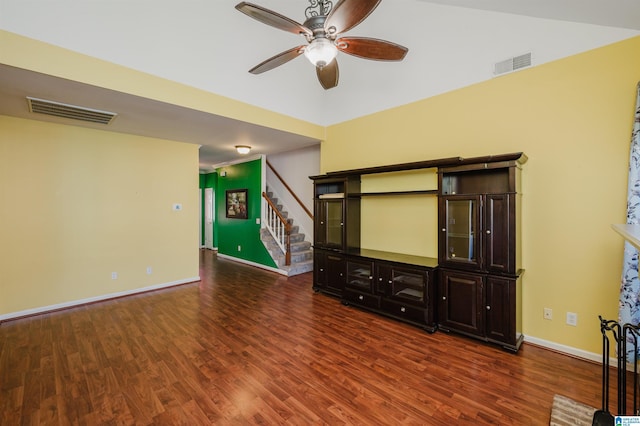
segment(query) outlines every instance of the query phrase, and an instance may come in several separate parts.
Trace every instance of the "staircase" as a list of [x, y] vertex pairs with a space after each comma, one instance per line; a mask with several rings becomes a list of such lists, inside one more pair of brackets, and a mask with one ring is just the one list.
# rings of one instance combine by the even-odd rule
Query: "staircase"
[[292, 225], [290, 237], [291, 247], [291, 265], [285, 265], [285, 256], [268, 229], [264, 228], [261, 229], [261, 239], [263, 243], [276, 263], [279, 269], [286, 271], [288, 276], [292, 276], [312, 271], [313, 269], [313, 253], [311, 249], [311, 243], [305, 240], [305, 235], [299, 232], [299, 227], [294, 224], [292, 219], [288, 217], [288, 213], [283, 210], [283, 206], [278, 203], [278, 199], [273, 197], [273, 194], [267, 186], [267, 197], [277, 206], [278, 210]]

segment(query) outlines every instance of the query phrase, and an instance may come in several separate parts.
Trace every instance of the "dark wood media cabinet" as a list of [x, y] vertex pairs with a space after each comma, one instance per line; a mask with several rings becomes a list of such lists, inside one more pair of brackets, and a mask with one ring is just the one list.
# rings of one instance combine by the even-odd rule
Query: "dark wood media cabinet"
[[[335, 172], [310, 177], [314, 182], [314, 267], [313, 290], [340, 298], [343, 304], [351, 305], [418, 326], [430, 332], [440, 330], [454, 332], [499, 345], [512, 352], [517, 352], [523, 340], [521, 329], [521, 280], [523, 272], [520, 261], [521, 167], [528, 158], [522, 153], [465, 158], [458, 157]], [[361, 201], [362, 197], [395, 196], [437, 197], [438, 241], [438, 259], [433, 258], [361, 248]], [[420, 188], [415, 190], [361, 192], [361, 176], [434, 168], [437, 172], [437, 188]]]
[[365, 249], [355, 249], [340, 253], [328, 250], [314, 249], [314, 290], [329, 293], [342, 298], [343, 304], [357, 306], [425, 328], [427, 331], [434, 332], [437, 328], [436, 320], [433, 308], [435, 271], [438, 259]]

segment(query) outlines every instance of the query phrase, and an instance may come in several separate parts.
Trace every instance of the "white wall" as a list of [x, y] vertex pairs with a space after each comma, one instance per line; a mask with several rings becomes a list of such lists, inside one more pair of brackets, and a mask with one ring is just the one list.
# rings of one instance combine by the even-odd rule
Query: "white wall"
[[[313, 183], [308, 177], [320, 174], [320, 145], [268, 156], [267, 160], [284, 180], [309, 211], [313, 212]], [[305, 233], [305, 241], [313, 241], [313, 221], [299, 205], [269, 168], [267, 166], [267, 183], [274, 196], [279, 199], [285, 210], [289, 212], [289, 217], [294, 218], [294, 224], [300, 226], [300, 232]]]

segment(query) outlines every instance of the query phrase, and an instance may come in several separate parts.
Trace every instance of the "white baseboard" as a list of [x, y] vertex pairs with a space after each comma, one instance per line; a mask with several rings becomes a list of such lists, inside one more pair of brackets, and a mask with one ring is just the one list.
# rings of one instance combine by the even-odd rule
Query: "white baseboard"
[[14, 312], [0, 315], [0, 322], [13, 319], [45, 313], [82, 305], [121, 297], [160, 289], [184, 284], [192, 282], [200, 281], [201, 278], [198, 276], [160, 284], [119, 292], [106, 294], [94, 297], [67, 302]]
[[[552, 350], [599, 363], [602, 363], [602, 354], [598, 354], [582, 350], [568, 346], [545, 340], [529, 336], [525, 336], [524, 341]], [[615, 366], [618, 361], [614, 358], [610, 358], [610, 365]]]
[[216, 255], [220, 258], [222, 258], [249, 265], [270, 271], [275, 272], [282, 275], [288, 276], [287, 271], [276, 268], [271, 267], [254, 262], [239, 258], [219, 253]]

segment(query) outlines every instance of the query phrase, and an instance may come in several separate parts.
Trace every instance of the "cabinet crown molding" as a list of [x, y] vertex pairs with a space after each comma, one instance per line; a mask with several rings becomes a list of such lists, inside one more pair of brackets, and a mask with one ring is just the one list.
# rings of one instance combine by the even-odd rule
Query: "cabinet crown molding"
[[469, 165], [474, 164], [491, 164], [501, 162], [513, 162], [519, 165], [524, 164], [528, 158], [523, 152], [512, 153], [468, 158], [458, 157], [453, 157], [389, 165], [329, 172], [323, 175], [309, 176], [311, 180], [331, 178], [337, 178], [350, 176], [403, 171], [432, 168], [444, 168]]

